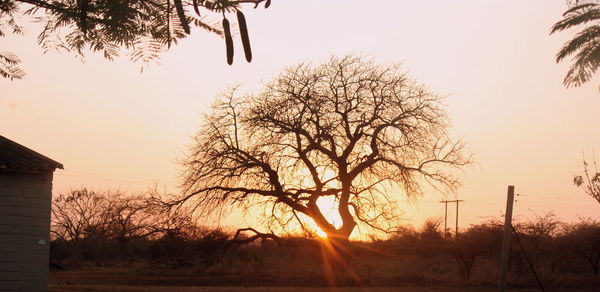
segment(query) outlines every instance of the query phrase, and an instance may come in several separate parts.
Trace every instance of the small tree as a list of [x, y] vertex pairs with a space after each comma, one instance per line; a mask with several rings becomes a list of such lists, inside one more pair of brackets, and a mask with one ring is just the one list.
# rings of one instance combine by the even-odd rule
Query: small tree
[[75, 190], [62, 194], [55, 198], [52, 204], [52, 221], [51, 232], [55, 239], [72, 242], [76, 244], [80, 241], [100, 236], [103, 237], [100, 233], [105, 233], [110, 217], [109, 213], [110, 203], [104, 194], [85, 189]]
[[111, 220], [110, 210], [112, 204], [107, 194], [84, 189], [75, 190], [60, 195], [54, 198], [52, 205], [52, 218], [51, 233], [54, 241], [52, 255], [64, 253], [61, 257], [67, 256], [71, 258], [76, 265], [81, 260], [93, 260], [99, 265], [106, 256], [103, 249], [106, 245], [109, 238], [109, 228]]
[[578, 187], [582, 187], [587, 194], [598, 201], [600, 204], [600, 174], [595, 158], [593, 161], [594, 169], [590, 171], [588, 162], [584, 159], [583, 163], [584, 167], [584, 176], [579, 175], [574, 177], [573, 181], [574, 185]]
[[476, 262], [484, 255], [494, 253], [495, 249], [499, 248], [499, 244], [502, 240], [502, 231], [501, 226], [492, 221], [488, 221], [478, 225], [473, 225], [468, 229], [458, 234], [453, 238], [448, 241], [447, 249], [457, 264], [460, 276], [463, 281], [469, 280], [472, 274]]
[[[312, 220], [327, 236], [330, 241], [345, 242], [358, 224], [382, 231], [389, 231], [397, 208], [396, 193], [412, 197], [422, 194], [422, 183], [429, 183], [434, 186], [454, 189], [460, 184], [453, 170], [470, 163], [462, 142], [449, 140], [447, 132], [449, 122], [440, 97], [410, 79], [394, 65], [378, 65], [353, 55], [340, 58], [335, 57], [318, 67], [307, 63], [289, 68], [265, 86], [262, 92], [254, 95], [238, 96], [235, 90], [223, 94], [205, 117], [184, 164], [183, 187], [185, 195], [173, 203], [191, 202], [204, 215], [213, 214], [222, 208], [234, 205], [246, 207], [261, 204], [264, 208], [263, 216], [286, 231], [293, 222], [306, 229], [307, 220]], [[326, 197], [333, 198], [341, 221], [338, 226], [329, 221], [317, 204], [318, 200]]]
[[114, 243], [119, 250], [122, 257], [128, 257], [130, 253], [130, 242], [134, 240], [146, 239], [152, 237], [157, 238], [169, 232], [176, 233], [195, 224], [186, 210], [166, 208], [160, 201], [156, 200], [157, 194], [153, 192], [149, 194], [139, 195], [127, 195], [120, 193], [102, 193], [81, 189], [62, 194], [55, 198], [52, 209], [52, 233], [55, 239], [69, 246], [75, 254], [75, 258], [85, 258], [95, 260], [98, 265], [102, 258], [107, 258], [102, 249]]
[[557, 220], [556, 216], [553, 212], [549, 212], [541, 216], [534, 213], [534, 219], [528, 219], [526, 223], [516, 224], [515, 231], [523, 235], [523, 244], [530, 256], [533, 264], [540, 265], [542, 260], [550, 258], [548, 255], [552, 252], [554, 239], [556, 236], [561, 226], [561, 222]]
[[579, 222], [565, 225], [563, 233], [561, 237], [564, 244], [563, 248], [570, 253], [585, 260], [589, 265], [594, 275], [597, 276], [600, 272], [600, 223], [594, 220], [582, 218]]

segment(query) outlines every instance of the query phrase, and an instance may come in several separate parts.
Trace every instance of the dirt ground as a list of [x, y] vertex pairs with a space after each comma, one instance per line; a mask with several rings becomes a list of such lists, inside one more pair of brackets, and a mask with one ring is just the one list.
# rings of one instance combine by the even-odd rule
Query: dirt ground
[[[327, 287], [192, 287], [170, 286], [113, 286], [91, 285], [60, 285], [48, 287], [50, 292], [139, 292], [160, 292], [158, 291], [170, 292], [235, 292], [239, 291], [244, 292], [318, 292], [496, 292], [497, 289], [460, 288], [440, 287], [370, 287], [366, 288], [354, 287], [331, 288]], [[584, 290], [574, 289], [562, 290], [546, 290], [550, 292], [593, 292], [598, 290]], [[536, 292], [540, 289], [509, 289], [509, 291], [520, 292]]]
[[[242, 277], [220, 275], [198, 274], [192, 271], [170, 270], [150, 270], [142, 268], [118, 267], [106, 268], [88, 268], [80, 270], [51, 271], [49, 275], [49, 292], [163, 292], [232, 292], [236, 291], [249, 292], [307, 292], [311, 291], [322, 292], [443, 292], [496, 292], [498, 288], [490, 284], [482, 287], [446, 285], [439, 283], [409, 283], [401, 287], [346, 287], [332, 288], [315, 278], [308, 278], [297, 275], [288, 275], [279, 281], [271, 275], [267, 278], [261, 277]], [[598, 292], [597, 287], [591, 288], [584, 289], [546, 289], [547, 292]], [[540, 289], [509, 287], [509, 292], [538, 292]]]

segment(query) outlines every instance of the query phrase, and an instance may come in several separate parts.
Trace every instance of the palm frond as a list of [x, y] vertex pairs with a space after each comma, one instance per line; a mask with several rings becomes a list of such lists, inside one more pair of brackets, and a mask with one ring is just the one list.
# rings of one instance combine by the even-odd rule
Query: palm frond
[[568, 88], [573, 86], [577, 87], [590, 80], [593, 75], [597, 70], [600, 64], [600, 42], [597, 41], [593, 42], [589, 42], [583, 46], [575, 58], [575, 63], [571, 67], [563, 81], [563, 84]]
[[565, 45], [559, 52], [556, 56], [556, 62], [560, 62], [562, 60], [566, 57], [572, 54], [586, 46], [591, 42], [600, 43], [600, 25], [595, 25], [587, 28], [582, 31], [575, 36], [572, 40], [568, 41]]
[[597, 4], [593, 4], [593, 8], [589, 8], [589, 4], [585, 4], [586, 8], [584, 6], [583, 11], [577, 10], [566, 15], [564, 19], [554, 24], [551, 30], [550, 35], [558, 31], [562, 31], [572, 27], [588, 23], [594, 21], [600, 20], [600, 8]]
[[164, 45], [160, 42], [150, 36], [145, 36], [136, 40], [132, 51], [129, 55], [131, 61], [136, 62], [140, 62], [143, 66], [139, 69], [143, 72], [144, 68], [148, 66], [153, 61], [158, 63], [160, 58], [160, 53], [164, 51]]
[[0, 55], [0, 76], [4, 78], [12, 79], [22, 79], [25, 75], [25, 73], [18, 65], [21, 61], [17, 56], [9, 52], [2, 52]]
[[10, 52], [1, 52], [0, 55], [0, 61], [4, 62], [9, 65], [16, 65], [22, 61], [17, 57], [17, 56]]
[[580, 4], [573, 7], [569, 9], [563, 13], [563, 16], [567, 16], [567, 15], [578, 11], [579, 10], [593, 7], [599, 5], [595, 3], [586, 3], [584, 4]]
[[[15, 19], [17, 12], [19, 11], [17, 7], [14, 2], [8, 1], [0, 1], [0, 29], [6, 27], [11, 30], [13, 34], [19, 35], [23, 34], [22, 28]], [[0, 37], [5, 36], [5, 32], [1, 29], [0, 30]]]
[[220, 26], [216, 23], [217, 22], [209, 23], [202, 19], [194, 18], [193, 20], [193, 24], [198, 27], [212, 33], [214, 33], [220, 36], [223, 36], [223, 30], [218, 27]]

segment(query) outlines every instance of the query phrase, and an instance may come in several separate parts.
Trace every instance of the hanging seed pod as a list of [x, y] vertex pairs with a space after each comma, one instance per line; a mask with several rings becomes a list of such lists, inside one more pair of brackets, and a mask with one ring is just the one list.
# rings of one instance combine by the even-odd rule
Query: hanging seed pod
[[252, 59], [252, 55], [247, 26], [246, 20], [244, 14], [240, 11], [238, 9], [237, 14], [238, 21], [240, 32], [241, 38], [246, 59], [250, 63]]
[[171, 1], [169, 0], [167, 0], [166, 14], [167, 26], [167, 31], [166, 29], [167, 35], [167, 46], [170, 50], [171, 42], [172, 44], [171, 27], [170, 19], [171, 17]]
[[229, 21], [225, 18], [224, 18], [222, 23], [225, 37], [226, 45], [227, 63], [232, 66], [233, 60], [234, 52], [232, 36], [231, 37], [230, 26]]
[[81, 28], [81, 30], [85, 33], [88, 29], [87, 16], [89, 8], [89, 0], [79, 0], [78, 3], [80, 9], [79, 16], [79, 24]]
[[185, 15], [185, 13], [182, 2], [181, 0], [174, 0], [174, 4], [182, 27], [185, 32], [185, 33], [190, 34], [190, 27], [187, 19]]
[[198, 16], [201, 16], [200, 13], [198, 2], [198, 0], [193, 0], [193, 6], [194, 10]]
[[265, 6], [265, 10], [267, 7], [268, 9], [271, 4], [271, 0], [266, 0], [264, 8]]

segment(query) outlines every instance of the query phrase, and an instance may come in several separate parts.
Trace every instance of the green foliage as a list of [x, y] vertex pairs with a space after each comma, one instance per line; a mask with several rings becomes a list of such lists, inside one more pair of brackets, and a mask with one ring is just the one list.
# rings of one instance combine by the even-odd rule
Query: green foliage
[[585, 3], [579, 4], [577, 1], [574, 6], [566, 11], [563, 15], [564, 18], [552, 27], [551, 34], [569, 29], [575, 27], [589, 25], [576, 34], [574, 38], [566, 43], [556, 56], [556, 61], [559, 62], [569, 56], [573, 56], [574, 62], [564, 78], [563, 84], [567, 87], [573, 86], [577, 87], [590, 80], [600, 65], [600, 25], [598, 21], [600, 18], [600, 4], [592, 3]]

